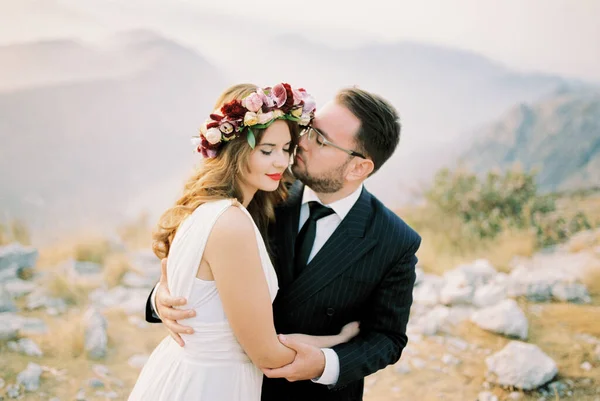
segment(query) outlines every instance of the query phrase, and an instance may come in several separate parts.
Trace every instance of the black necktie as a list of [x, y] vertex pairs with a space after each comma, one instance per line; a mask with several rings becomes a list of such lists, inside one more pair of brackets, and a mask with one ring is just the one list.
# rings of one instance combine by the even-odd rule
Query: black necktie
[[308, 259], [311, 253], [316, 235], [316, 226], [318, 220], [334, 213], [334, 210], [319, 203], [314, 201], [309, 202], [310, 216], [303, 226], [299, 233], [295, 243], [295, 259], [294, 274], [296, 278], [307, 264]]

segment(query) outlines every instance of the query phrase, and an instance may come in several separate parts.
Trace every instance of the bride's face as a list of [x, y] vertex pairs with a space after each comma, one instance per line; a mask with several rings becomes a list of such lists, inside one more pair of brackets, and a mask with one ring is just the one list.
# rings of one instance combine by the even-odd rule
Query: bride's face
[[261, 139], [249, 156], [248, 165], [249, 173], [243, 175], [242, 179], [245, 184], [252, 189], [266, 191], [273, 191], [277, 189], [283, 176], [284, 171], [288, 168], [290, 159], [291, 143], [291, 136], [289, 128], [286, 122], [282, 120], [277, 120], [268, 127], [263, 134]]

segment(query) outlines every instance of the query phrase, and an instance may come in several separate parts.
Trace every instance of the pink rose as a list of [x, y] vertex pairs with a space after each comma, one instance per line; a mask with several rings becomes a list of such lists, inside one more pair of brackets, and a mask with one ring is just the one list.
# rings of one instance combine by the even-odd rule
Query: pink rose
[[316, 102], [314, 98], [310, 95], [308, 93], [304, 92], [303, 97], [304, 104], [303, 105], [303, 111], [306, 112], [311, 113], [309, 112], [314, 112], [316, 108]]
[[268, 108], [272, 108], [275, 104], [272, 98], [266, 94], [264, 92], [262, 88], [259, 88], [256, 93], [259, 95], [264, 105]]
[[275, 101], [275, 103], [278, 108], [282, 107], [286, 102], [287, 100], [287, 92], [284, 86], [281, 83], [274, 86], [271, 92], [271, 94]]
[[258, 93], [253, 93], [243, 99], [242, 103], [244, 107], [246, 107], [249, 111], [256, 112], [260, 110], [263, 104], [263, 101], [261, 97]]
[[294, 89], [293, 92], [293, 98], [294, 100], [293, 105], [295, 106], [300, 104], [304, 97], [303, 92], [299, 91], [301, 90]]

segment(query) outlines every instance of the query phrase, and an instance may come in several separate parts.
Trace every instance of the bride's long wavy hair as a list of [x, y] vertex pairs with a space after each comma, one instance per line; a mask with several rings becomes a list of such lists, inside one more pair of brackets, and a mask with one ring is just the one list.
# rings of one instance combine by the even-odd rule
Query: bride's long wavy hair
[[[252, 150], [244, 138], [238, 138], [227, 143], [219, 151], [218, 157], [206, 159], [196, 167], [195, 171], [185, 184], [182, 196], [176, 201], [175, 205], [163, 213], [153, 234], [153, 251], [161, 259], [167, 257], [177, 230], [184, 219], [203, 203], [216, 200], [236, 198], [240, 203], [244, 202], [242, 190], [239, 185], [239, 181], [243, 174], [248, 172], [248, 160]], [[285, 172], [277, 190], [271, 192], [257, 191], [247, 208], [265, 238], [269, 223], [274, 219], [274, 206], [287, 198], [287, 185], [294, 180], [288, 168]], [[219, 109], [223, 104], [235, 99], [240, 100], [256, 90], [257, 86], [250, 84], [240, 84], [231, 87], [221, 94], [215, 105], [215, 109]], [[296, 122], [285, 120], [290, 130], [292, 140], [291, 151], [293, 151], [298, 141], [299, 128]], [[256, 138], [256, 144], [260, 143], [264, 130], [255, 129], [253, 132]]]

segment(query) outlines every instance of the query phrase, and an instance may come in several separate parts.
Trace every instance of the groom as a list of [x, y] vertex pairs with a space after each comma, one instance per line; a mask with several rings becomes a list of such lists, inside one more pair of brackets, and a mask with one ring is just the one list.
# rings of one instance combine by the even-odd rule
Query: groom
[[[400, 125], [396, 110], [381, 97], [360, 89], [352, 88], [340, 91], [334, 100], [318, 111], [311, 126], [306, 129], [300, 139], [292, 170], [298, 181], [292, 186], [288, 200], [276, 209], [276, 219], [269, 236], [280, 288], [273, 305], [275, 326], [279, 333], [304, 333], [312, 335], [336, 334], [347, 322], [360, 321], [360, 334], [349, 342], [327, 349], [319, 349], [279, 336], [282, 343], [298, 351], [294, 362], [282, 368], [264, 371], [262, 401], [297, 400], [362, 400], [364, 377], [398, 360], [407, 342], [406, 330], [415, 279], [416, 252], [421, 240], [418, 234], [363, 187], [364, 180], [379, 169], [391, 156], [399, 143]], [[187, 329], [176, 322], [189, 317], [188, 312], [172, 308], [184, 301], [171, 298], [165, 284], [156, 289], [156, 308], [173, 337], [181, 344], [180, 334]], [[152, 306], [151, 295], [147, 304], [147, 321], [159, 322]]]

